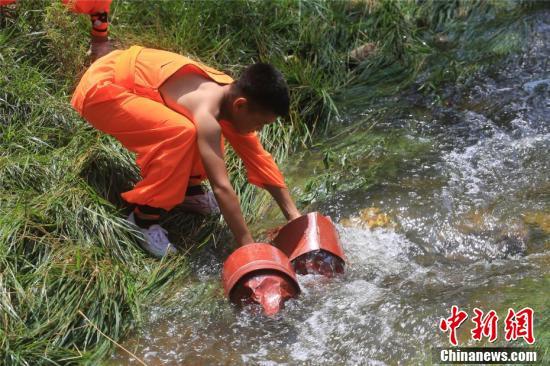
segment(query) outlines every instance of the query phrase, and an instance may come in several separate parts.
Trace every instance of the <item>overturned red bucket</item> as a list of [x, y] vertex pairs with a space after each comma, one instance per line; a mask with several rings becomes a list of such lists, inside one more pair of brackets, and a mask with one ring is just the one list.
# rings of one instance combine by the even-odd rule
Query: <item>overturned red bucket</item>
[[300, 274], [322, 274], [330, 277], [344, 272], [345, 260], [345, 255], [335, 227], [331, 219], [317, 212], [313, 212], [302, 216], [291, 221], [281, 228], [273, 241], [274, 245], [283, 251], [289, 258], [296, 272]]
[[280, 250], [269, 244], [263, 243], [252, 243], [239, 248], [230, 255], [224, 263], [223, 272], [223, 283], [226, 296], [234, 303], [243, 305], [254, 302], [262, 305], [265, 315], [271, 315], [277, 313], [288, 299], [295, 297], [300, 293], [300, 288], [293, 268], [287, 256]]

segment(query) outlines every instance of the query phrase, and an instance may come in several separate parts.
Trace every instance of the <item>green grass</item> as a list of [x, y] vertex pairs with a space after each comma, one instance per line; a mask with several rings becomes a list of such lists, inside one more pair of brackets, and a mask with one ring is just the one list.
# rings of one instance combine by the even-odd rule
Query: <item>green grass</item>
[[[60, 3], [25, 0], [0, 12], [0, 363], [14, 365], [96, 363], [112, 350], [114, 345], [104, 334], [117, 341], [140, 322], [144, 307], [164, 301], [172, 286], [180, 286], [190, 273], [188, 262], [204, 246], [215, 246], [228, 253], [231, 241], [219, 218], [200, 219], [176, 211], [165, 219], [177, 244], [189, 254], [162, 261], [151, 259], [137, 245], [137, 235], [124, 220], [125, 208], [118, 195], [132, 186], [139, 176], [132, 156], [117, 141], [93, 129], [69, 107], [71, 91], [87, 66], [88, 17], [68, 13]], [[232, 1], [223, 6], [213, 1], [114, 1], [112, 7], [112, 36], [121, 48], [136, 44], [179, 52], [236, 75], [253, 61], [270, 61], [284, 73], [291, 89], [292, 105], [289, 119], [263, 129], [262, 142], [281, 164], [297, 149], [310, 146], [315, 137], [334, 131], [340, 124], [340, 104], [374, 104], [379, 96], [391, 95], [414, 84], [430, 64], [437, 72], [437, 55], [442, 54], [430, 40], [438, 33], [448, 29], [457, 40], [472, 34], [483, 21], [482, 14], [507, 12], [499, 3], [455, 1], [451, 7], [437, 1], [418, 4], [412, 1]], [[268, 196], [246, 183], [243, 166], [230, 149], [227, 166], [248, 221], [262, 219]], [[457, 59], [453, 78], [432, 72], [422, 82], [427, 93], [436, 93], [439, 86], [465, 75], [464, 60]], [[519, 47], [515, 31], [496, 33], [490, 53], [498, 57]], [[367, 41], [377, 44], [378, 53], [352, 69], [348, 68], [348, 52]], [[326, 164], [340, 164], [340, 169], [347, 169], [357, 153], [370, 153], [359, 149], [346, 157], [343, 146], [324, 154]], [[410, 154], [401, 140], [374, 136], [384, 144], [395, 145], [394, 167], [402, 156]], [[480, 52], [472, 54], [471, 59], [486, 60]], [[309, 193], [315, 194], [320, 188], [311, 183]], [[449, 58], [456, 60], [456, 50], [448, 50]], [[530, 9], [530, 2], [516, 7]], [[370, 176], [361, 185], [373, 183]]]

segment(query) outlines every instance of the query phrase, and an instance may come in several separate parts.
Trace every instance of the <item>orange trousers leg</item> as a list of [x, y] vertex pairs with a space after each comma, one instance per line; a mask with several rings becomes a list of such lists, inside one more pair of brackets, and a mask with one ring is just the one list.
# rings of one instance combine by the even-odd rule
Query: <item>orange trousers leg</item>
[[[63, 4], [67, 6], [71, 11], [78, 13], [88, 14], [103, 13], [109, 13], [110, 7], [112, 0], [61, 0]], [[0, 0], [0, 6], [11, 4], [16, 2], [18, 0]]]
[[[109, 12], [112, 0], [62, 0], [62, 3], [66, 5], [71, 11], [78, 13], [91, 14], [98, 13]], [[0, 0], [0, 6], [14, 3], [18, 0]]]
[[[68, 7], [68, 9], [76, 13], [86, 14], [90, 15], [92, 26], [91, 35], [97, 37], [106, 38], [108, 35], [108, 29], [109, 25], [107, 15], [109, 13], [112, 0], [61, 0], [64, 5]], [[0, 0], [0, 6], [8, 5], [16, 2], [16, 0]]]
[[124, 147], [137, 154], [136, 162], [140, 169], [142, 178], [131, 191], [123, 192], [122, 197], [126, 202], [169, 210], [183, 201], [191, 173], [199, 164], [200, 159], [196, 142], [196, 129], [194, 124], [184, 116], [170, 109], [163, 104], [144, 97], [138, 96], [115, 84], [110, 84], [101, 88], [100, 93], [108, 93], [113, 96], [109, 100], [93, 104], [93, 98], [85, 103], [82, 115], [91, 124], [98, 129], [113, 136], [122, 143]]
[[108, 29], [109, 25], [107, 15], [109, 13], [112, 0], [61, 0], [72, 12], [86, 14], [90, 15], [92, 25], [91, 34], [92, 36], [106, 38], [108, 35]]
[[106, 12], [107, 14], [110, 10], [110, 7], [112, 0], [61, 0], [68, 8], [74, 12], [79, 13], [88, 14], [101, 13]]

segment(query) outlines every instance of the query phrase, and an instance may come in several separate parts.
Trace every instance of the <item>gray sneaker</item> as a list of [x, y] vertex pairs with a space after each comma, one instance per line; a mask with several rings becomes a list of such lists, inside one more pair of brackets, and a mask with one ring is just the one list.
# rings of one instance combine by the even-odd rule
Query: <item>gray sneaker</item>
[[141, 247], [150, 254], [158, 258], [177, 253], [175, 246], [171, 244], [167, 236], [167, 230], [157, 224], [151, 225], [147, 230], [136, 225], [135, 220], [134, 211], [128, 216], [127, 220], [135, 225], [143, 235], [145, 240], [140, 243]]
[[203, 194], [199, 194], [186, 196], [184, 202], [177, 206], [185, 211], [193, 212], [198, 213], [203, 215], [216, 214], [220, 213], [220, 210], [214, 195], [212, 191], [208, 191]]

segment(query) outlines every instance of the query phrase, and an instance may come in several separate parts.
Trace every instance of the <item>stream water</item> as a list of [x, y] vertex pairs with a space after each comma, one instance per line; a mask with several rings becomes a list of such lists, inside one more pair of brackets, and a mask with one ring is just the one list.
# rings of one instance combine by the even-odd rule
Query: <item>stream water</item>
[[[348, 259], [346, 274], [340, 278], [328, 280], [314, 276], [298, 276], [304, 293], [273, 319], [237, 311], [227, 304], [220, 290], [221, 257], [209, 251], [195, 265], [196, 279], [177, 292], [170, 304], [152, 309], [145, 326], [123, 344], [150, 365], [240, 364], [317, 364], [382, 365], [431, 363], [432, 347], [448, 345], [448, 335], [438, 329], [439, 320], [450, 315], [451, 305], [457, 305], [472, 317], [474, 306], [486, 311], [495, 310], [500, 317], [498, 345], [507, 345], [503, 338], [503, 321], [509, 307], [518, 310], [527, 306], [534, 308], [536, 344], [547, 350], [550, 343], [550, 162], [550, 68], [550, 12], [543, 11], [527, 18], [528, 30], [523, 51], [502, 61], [488, 72], [477, 74], [471, 87], [455, 92], [448, 107], [427, 107], [401, 100], [402, 110], [393, 118], [379, 122], [374, 131], [358, 126], [353, 132], [353, 143], [360, 147], [362, 137], [372, 133], [398, 133], [413, 144], [421, 144], [427, 148], [409, 160], [390, 180], [366, 189], [340, 192], [312, 207], [329, 215], [337, 222], [346, 217], [357, 216], [363, 208], [376, 207], [388, 216], [393, 224], [375, 228], [337, 225]], [[285, 167], [291, 179], [313, 173], [311, 162], [320, 160], [320, 151], [312, 150], [297, 155], [292, 166]], [[121, 350], [107, 362], [114, 365], [138, 363]], [[469, 337], [470, 324], [457, 331], [461, 345], [477, 345]], [[345, 143], [349, 133], [326, 142], [335, 145]], [[356, 108], [358, 115], [366, 111]], [[520, 341], [515, 345], [528, 346]]]

